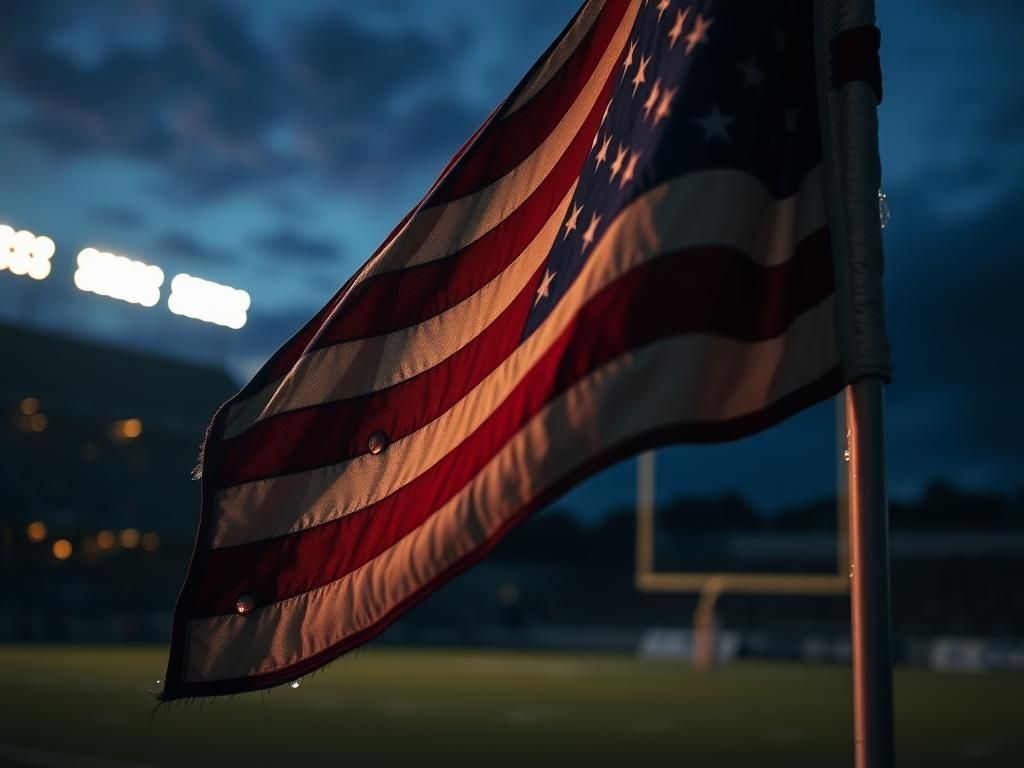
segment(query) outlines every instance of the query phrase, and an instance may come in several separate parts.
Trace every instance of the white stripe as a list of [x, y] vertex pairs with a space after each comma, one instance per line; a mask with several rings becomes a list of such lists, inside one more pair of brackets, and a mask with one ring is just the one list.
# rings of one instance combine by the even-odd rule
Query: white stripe
[[[433, 220], [427, 219], [418, 236], [411, 234], [408, 240], [398, 239], [382, 253], [372, 273], [394, 270], [439, 259], [454, 253], [480, 238], [514, 212], [544, 180], [578, 134], [592, 108], [596, 104], [607, 79], [615, 67], [630, 32], [639, 0], [634, 0], [599, 63], [567, 112], [538, 148], [517, 167], [484, 189], [440, 206], [440, 216]], [[415, 221], [409, 230], [418, 230]]]
[[[482, 288], [453, 307], [415, 326], [388, 334], [356, 340], [324, 348], [303, 358], [280, 384], [258, 418], [327, 402], [344, 399], [387, 388], [413, 377], [435, 366], [462, 348], [495, 320], [521, 292], [548, 255], [560, 231], [566, 208], [577, 188], [574, 184], [533, 240], [516, 259]], [[224, 435], [229, 438], [235, 432], [229, 428]]]
[[[661, 254], [685, 248], [713, 245], [730, 247], [750, 254], [754, 262], [765, 266], [781, 264], [791, 256], [798, 242], [824, 224], [820, 170], [810, 171], [797, 196], [775, 202], [755, 177], [736, 171], [713, 171], [687, 175], [650, 191], [625, 209], [609, 229], [571, 287], [539, 328], [518, 349], [450, 410], [419, 430], [392, 443], [383, 454], [361, 456], [326, 467], [242, 484], [218, 493], [210, 539], [212, 547], [231, 546], [309, 528], [350, 513], [386, 497], [423, 473], [461, 442], [489, 416], [571, 322], [583, 304], [623, 275]], [[395, 352], [395, 359], [367, 358], [353, 366], [355, 376], [366, 370], [378, 376], [408, 365], [402, 354], [418, 359], [430, 353], [450, 355], [441, 333], [421, 337], [418, 344]], [[344, 381], [347, 372], [326, 362], [318, 367], [317, 379]], [[318, 400], [303, 401], [293, 391], [291, 403], [315, 404]], [[306, 383], [296, 379], [296, 391]]]
[[[601, 61], [571, 107], [555, 129], [535, 151], [516, 168], [481, 191], [437, 207], [417, 212], [400, 232], [362, 268], [356, 284], [378, 274], [444, 258], [476, 241], [511, 215], [545, 179], [577, 134], [591, 108], [596, 102], [606, 79], [613, 68], [627, 39], [638, 5], [634, 1]], [[250, 426], [273, 396], [280, 380], [269, 385], [249, 398], [230, 407], [225, 418], [226, 436], [236, 435]], [[304, 357], [296, 365], [303, 365]]]
[[755, 413], [828, 372], [837, 363], [833, 302], [831, 297], [798, 318], [784, 335], [765, 342], [743, 343], [706, 335], [678, 336], [644, 347], [605, 365], [552, 402], [524, 426], [458, 495], [397, 544], [349, 575], [306, 593], [260, 608], [248, 616], [228, 615], [192, 621], [190, 628], [188, 681], [225, 679], [273, 671], [303, 660], [376, 623], [396, 606], [474, 550], [527, 503], [592, 457], [636, 436], [668, 425], [720, 421]]
[[[604, 242], [619, 227], [631, 236], [644, 236], [644, 242], [657, 243], [657, 232], [650, 227], [663, 227], [667, 232], [666, 249], [716, 244], [750, 253], [755, 262], [767, 266], [784, 262], [798, 241], [825, 222], [821, 169], [818, 165], [806, 175], [796, 195], [776, 202], [756, 178], [738, 170], [720, 169], [692, 173], [652, 189], [619, 215], [637, 219], [617, 222], [603, 238]], [[234, 437], [267, 416], [330, 401], [348, 398], [393, 386], [451, 356], [479, 334], [515, 297], [507, 291], [523, 284], [518, 279], [499, 275], [481, 291], [448, 311], [418, 325], [394, 333], [336, 345], [311, 352], [302, 358], [284, 379], [231, 408], [225, 422], [224, 438]], [[525, 252], [530, 264], [536, 264], [539, 249], [548, 239], [553, 224], [550, 219], [544, 231]], [[469, 305], [487, 307], [491, 310], [475, 313]], [[559, 216], [567, 201], [563, 201], [554, 216]], [[375, 366], [364, 365], [369, 358], [377, 362]], [[514, 262], [506, 271], [521, 269]], [[657, 215], [658, 222], [641, 220]]]

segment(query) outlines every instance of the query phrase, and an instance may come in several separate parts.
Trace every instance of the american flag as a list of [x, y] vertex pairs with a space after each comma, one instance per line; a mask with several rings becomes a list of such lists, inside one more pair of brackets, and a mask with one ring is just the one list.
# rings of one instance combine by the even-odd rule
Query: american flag
[[598, 469], [640, 450], [675, 441], [723, 441], [756, 432], [838, 392], [851, 375], [841, 362], [825, 174], [812, 3], [796, 0], [759, 3], [589, 0], [524, 79], [453, 159], [433, 187], [370, 259], [216, 416], [208, 433], [203, 461], [203, 507], [196, 551], [176, 612], [164, 699], [254, 690], [293, 681], [372, 638], [416, 603], [489, 551], [510, 528]]

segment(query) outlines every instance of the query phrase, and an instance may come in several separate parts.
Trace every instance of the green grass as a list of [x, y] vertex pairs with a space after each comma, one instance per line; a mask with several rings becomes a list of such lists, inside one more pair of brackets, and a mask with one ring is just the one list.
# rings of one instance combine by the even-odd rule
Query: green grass
[[[157, 710], [145, 692], [162, 673], [164, 650], [151, 648], [0, 647], [0, 765], [65, 765], [101, 768], [121, 765], [186, 766], [313, 766], [317, 765], [566, 766], [848, 766], [852, 764], [849, 672], [846, 668], [752, 662], [735, 664], [708, 674], [696, 673], [682, 663], [602, 656], [450, 651], [372, 651], [342, 660], [295, 689]], [[896, 677], [897, 749], [900, 766], [1019, 766], [1024, 749], [1024, 676], [940, 675], [918, 670], [900, 670]]]

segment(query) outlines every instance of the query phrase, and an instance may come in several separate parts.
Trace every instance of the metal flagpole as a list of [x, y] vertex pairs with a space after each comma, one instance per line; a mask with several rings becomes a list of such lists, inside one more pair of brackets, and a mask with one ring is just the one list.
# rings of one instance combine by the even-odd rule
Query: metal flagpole
[[858, 380], [846, 388], [845, 399], [849, 496], [849, 534], [854, 727], [856, 768], [887, 768], [893, 765], [893, 720], [888, 528], [888, 509], [884, 474], [883, 381], [875, 376]]

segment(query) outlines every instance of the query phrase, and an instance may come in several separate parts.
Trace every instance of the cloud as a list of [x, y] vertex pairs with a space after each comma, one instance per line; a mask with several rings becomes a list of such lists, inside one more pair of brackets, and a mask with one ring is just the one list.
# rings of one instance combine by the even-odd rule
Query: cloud
[[[28, 116], [16, 119], [12, 132], [23, 142], [42, 147], [62, 159], [101, 154], [150, 163], [163, 170], [164, 188], [179, 201], [197, 201], [269, 186], [302, 175], [365, 193], [386, 187], [386, 182], [423, 168], [436, 168], [483, 116], [483, 108], [463, 103], [453, 87], [452, 67], [465, 47], [419, 29], [382, 29], [363, 26], [356, 16], [320, 15], [297, 22], [266, 43], [255, 35], [251, 18], [239, 8], [215, 3], [152, 3], [160, 28], [147, 47], [118, 40], [104, 45], [65, 33], [68, 28], [88, 27], [79, 18], [90, 13], [80, 5], [56, 15], [51, 4], [20, 4], [0, 36], [0, 85], [28, 106]], [[409, 142], [411, 119], [422, 132], [423, 143]]]
[[437, 170], [485, 115], [484, 106], [468, 103], [458, 92], [460, 80], [455, 67], [466, 47], [459, 39], [465, 30], [458, 30], [443, 39], [415, 29], [387, 31], [362, 27], [353, 19], [332, 15], [306, 21], [294, 29], [284, 45], [282, 73], [293, 99], [289, 104], [289, 137], [297, 155], [306, 165], [318, 168], [325, 178], [344, 188], [357, 189], [362, 194], [387, 191], [395, 181], [422, 170]]
[[121, 230], [137, 230], [145, 227], [148, 219], [140, 210], [124, 205], [110, 205], [108, 206], [98, 206], [93, 209], [94, 215], [99, 219]]
[[1024, 358], [1017, 351], [1020, 346], [1020, 286], [1024, 284], [1024, 268], [1012, 235], [1024, 203], [1024, 195], [1019, 190], [972, 214], [952, 218], [929, 207], [917, 186], [895, 189], [892, 196], [897, 203], [886, 245], [890, 274], [887, 280], [889, 317], [896, 376], [890, 388], [890, 451], [895, 473], [920, 482], [939, 474], [963, 483], [986, 485], [1019, 482], [1019, 468], [1024, 465], [1024, 444], [1019, 438], [1024, 425], [1020, 402], [1020, 381], [1024, 380]]
[[340, 259], [341, 255], [339, 244], [329, 239], [310, 236], [287, 228], [280, 228], [252, 239], [253, 245], [265, 254], [279, 259], [315, 262], [331, 262]]
[[166, 232], [156, 241], [156, 248], [165, 254], [207, 264], [230, 264], [236, 261], [235, 257], [225, 250], [208, 245], [188, 232], [175, 230]]
[[48, 29], [33, 18], [21, 24], [21, 31], [0, 54], [0, 83], [30, 106], [30, 115], [14, 124], [14, 132], [25, 142], [36, 144], [63, 158], [101, 153], [157, 163], [193, 193], [208, 194], [227, 191], [248, 180], [283, 172], [287, 164], [259, 139], [278, 114], [274, 95], [263, 87], [273, 71], [264, 53], [247, 32], [244, 20], [214, 6], [167, 6], [163, 20], [166, 34], [151, 50], [117, 46], [102, 51], [94, 62], [85, 62], [70, 51], [49, 45]]

